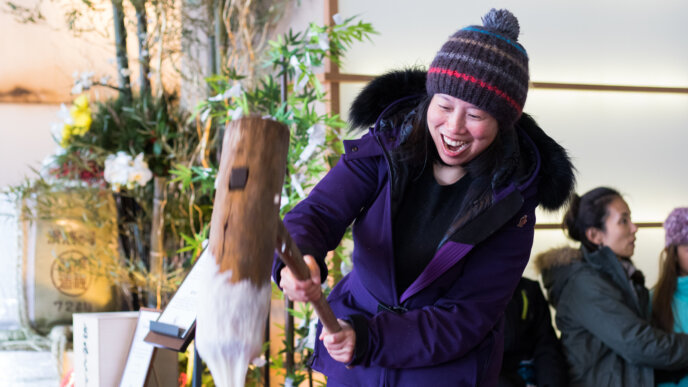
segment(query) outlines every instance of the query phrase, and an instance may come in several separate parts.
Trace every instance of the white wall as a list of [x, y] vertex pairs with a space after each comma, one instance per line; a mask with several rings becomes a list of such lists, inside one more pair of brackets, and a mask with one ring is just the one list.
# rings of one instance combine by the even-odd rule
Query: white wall
[[58, 117], [59, 105], [25, 104], [0, 104], [0, 167], [0, 190], [9, 185], [19, 184], [24, 178], [33, 174], [31, 169], [40, 167], [42, 160], [56, 149], [57, 145], [53, 140], [50, 133], [51, 123], [61, 122]]
[[[581, 193], [600, 185], [614, 186], [625, 195], [636, 221], [661, 223], [674, 206], [688, 206], [688, 181], [685, 177], [685, 150], [688, 145], [688, 95], [531, 89], [524, 111], [533, 115], [545, 130], [568, 149], [579, 172], [577, 191]], [[534, 0], [510, 1], [492, 1], [492, 7], [509, 9], [519, 18], [521, 29], [520, 41], [529, 53], [531, 80], [537, 82], [581, 83], [650, 86], [688, 87], [688, 25], [683, 19], [688, 12], [688, 2], [666, 0], [649, 3], [615, 0], [600, 1], [590, 0], [547, 2]], [[416, 65], [427, 66], [447, 37], [466, 25], [481, 24], [480, 18], [491, 8], [482, 2], [438, 0], [415, 1], [411, 0], [340, 0], [340, 11], [344, 16], [357, 15], [373, 24], [380, 34], [374, 37], [372, 44], [357, 44], [349, 51], [340, 72], [375, 75], [396, 68]], [[649, 287], [656, 282], [659, 252], [663, 246], [663, 229], [642, 229], [639, 233], [634, 261], [645, 272]], [[570, 243], [559, 230], [536, 231], [533, 254], [554, 246]], [[345, 116], [350, 102], [363, 84], [344, 84], [342, 88], [342, 111]], [[538, 214], [539, 222], [559, 222], [562, 214]], [[529, 266], [525, 274], [535, 278], [534, 270]]]
[[[51, 122], [58, 122], [57, 113], [60, 106], [33, 104], [0, 104], [0, 167], [0, 190], [19, 184], [27, 177], [33, 176], [32, 168], [39, 168], [43, 159], [55, 150], [56, 146], [50, 135]], [[4, 273], [0, 282], [0, 329], [11, 329], [19, 322], [18, 310], [17, 289], [19, 278], [17, 259], [19, 252], [18, 227], [14, 203], [9, 202], [5, 196], [0, 195], [0, 272]]]

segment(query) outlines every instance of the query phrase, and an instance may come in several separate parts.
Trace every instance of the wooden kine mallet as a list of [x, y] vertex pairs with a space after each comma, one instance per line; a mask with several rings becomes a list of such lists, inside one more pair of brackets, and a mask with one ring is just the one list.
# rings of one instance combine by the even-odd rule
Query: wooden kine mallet
[[[208, 366], [216, 384], [221, 387], [243, 386], [249, 362], [261, 353], [265, 323], [269, 312], [271, 289], [270, 276], [273, 256], [275, 250], [298, 279], [304, 280], [310, 278], [310, 271], [279, 217], [280, 198], [285, 175], [289, 136], [288, 127], [278, 122], [258, 117], [247, 117], [229, 123], [224, 136], [221, 160], [216, 183], [216, 191], [209, 238], [209, 252], [217, 264], [216, 269], [207, 280], [205, 292], [197, 309], [195, 342], [199, 353]], [[336, 332], [342, 329], [323, 295], [313, 307], [327, 331]]]

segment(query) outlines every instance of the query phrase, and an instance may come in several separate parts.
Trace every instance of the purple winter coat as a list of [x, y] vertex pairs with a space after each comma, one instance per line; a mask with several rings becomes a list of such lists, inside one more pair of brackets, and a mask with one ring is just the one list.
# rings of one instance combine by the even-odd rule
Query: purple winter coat
[[[309, 196], [287, 214], [284, 221], [294, 240], [304, 253], [312, 254], [319, 262], [324, 278], [327, 272], [323, 256], [338, 245], [347, 227], [353, 223], [353, 270], [336, 285], [328, 298], [336, 317], [351, 321], [357, 334], [355, 358], [349, 368], [331, 358], [319, 339], [316, 344], [312, 367], [328, 376], [328, 385], [359, 386], [457, 386], [496, 385], [503, 352], [503, 313], [528, 261], [533, 241], [535, 209], [539, 202], [538, 183], [542, 178], [542, 152], [536, 144], [547, 144], [547, 155], [569, 169], [560, 175], [560, 197], [551, 199], [558, 205], [564, 202], [573, 184], [572, 168], [564, 151], [538, 128], [526, 130], [546, 138], [532, 141], [523, 128], [516, 128], [523, 153], [530, 155], [530, 164], [520, 169], [530, 171], [493, 193], [493, 205], [454, 233], [440, 248], [420, 276], [400, 295], [396, 292], [393, 249], [390, 171], [384, 148], [392, 148], [399, 137], [398, 127], [381, 131], [379, 118], [374, 127], [360, 139], [344, 142], [345, 153], [337, 164], [313, 189]], [[282, 262], [275, 260], [273, 275], [278, 284]]]

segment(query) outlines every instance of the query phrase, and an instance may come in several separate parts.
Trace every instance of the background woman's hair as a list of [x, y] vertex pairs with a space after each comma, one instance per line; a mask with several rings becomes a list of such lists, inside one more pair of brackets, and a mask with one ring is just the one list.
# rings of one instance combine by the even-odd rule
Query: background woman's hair
[[654, 290], [652, 301], [652, 321], [655, 326], [667, 332], [673, 332], [674, 322], [674, 318], [672, 304], [673, 296], [676, 290], [679, 270], [678, 255], [677, 245], [670, 245], [664, 248], [660, 257], [660, 267], [659, 278]]
[[621, 198], [620, 192], [607, 187], [599, 187], [585, 193], [581, 198], [575, 194], [572, 196], [568, 210], [564, 216], [563, 225], [571, 239], [581, 242], [588, 250], [593, 251], [597, 250], [599, 246], [591, 242], [586, 235], [586, 230], [592, 227], [605, 231], [604, 224], [608, 215], [608, 206], [615, 198]]

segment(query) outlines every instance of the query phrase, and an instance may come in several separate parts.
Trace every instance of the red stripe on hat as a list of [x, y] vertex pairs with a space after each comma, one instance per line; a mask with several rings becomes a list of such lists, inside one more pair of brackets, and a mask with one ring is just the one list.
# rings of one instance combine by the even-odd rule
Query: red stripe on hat
[[519, 114], [522, 110], [522, 107], [512, 98], [500, 89], [482, 80], [478, 79], [473, 76], [464, 73], [460, 73], [456, 71], [450, 69], [446, 69], [437, 67], [433, 67], [429, 69], [428, 73], [437, 73], [445, 75], [449, 75], [453, 77], [462, 79], [476, 84], [483, 88], [487, 89], [491, 91], [500, 97], [504, 99], [516, 109]]

